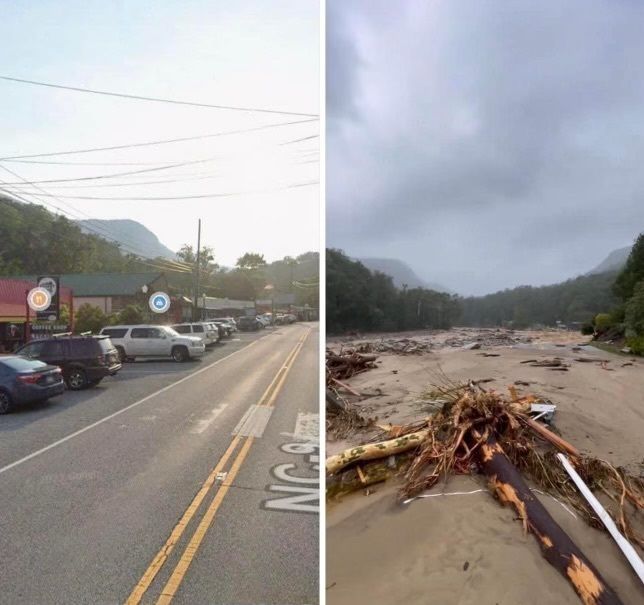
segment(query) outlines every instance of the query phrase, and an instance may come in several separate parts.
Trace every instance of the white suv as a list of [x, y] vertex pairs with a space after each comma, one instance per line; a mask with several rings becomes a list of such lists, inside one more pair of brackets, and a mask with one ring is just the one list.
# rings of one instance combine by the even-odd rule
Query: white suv
[[212, 325], [206, 322], [195, 322], [193, 323], [184, 323], [172, 325], [172, 329], [183, 335], [189, 335], [200, 338], [206, 347], [212, 345], [219, 341], [219, 331], [215, 329]]
[[205, 346], [201, 338], [181, 335], [168, 326], [150, 325], [119, 325], [102, 328], [101, 333], [109, 336], [123, 361], [128, 360], [132, 361], [137, 357], [171, 357], [176, 361], [185, 361], [191, 358], [204, 356]]

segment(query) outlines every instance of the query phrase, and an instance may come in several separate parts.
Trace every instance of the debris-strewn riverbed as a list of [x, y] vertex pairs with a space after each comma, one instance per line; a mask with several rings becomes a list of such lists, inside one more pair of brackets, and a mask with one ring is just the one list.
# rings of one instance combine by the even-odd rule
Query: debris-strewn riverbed
[[[508, 331], [457, 329], [443, 332], [390, 334], [329, 340], [328, 346], [335, 351], [354, 349], [378, 355], [374, 368], [341, 381], [360, 396], [344, 393], [364, 418], [376, 419], [373, 426], [356, 425], [355, 431], [340, 440], [327, 441], [327, 456], [367, 440], [377, 429], [376, 425], [405, 425], [435, 412], [427, 395], [434, 385], [456, 382], [480, 381], [484, 388], [507, 392], [510, 385], [520, 393], [531, 392], [557, 405], [553, 424], [563, 437], [580, 450], [619, 466], [640, 477], [644, 474], [644, 360], [615, 355], [588, 346], [588, 339], [575, 333], [559, 331]], [[478, 475], [454, 477], [433, 487], [430, 494], [455, 494], [418, 499], [406, 505], [397, 503], [396, 492], [401, 483], [391, 480], [327, 503], [327, 601], [333, 605], [368, 602], [380, 603], [503, 604], [576, 604], [581, 601], [566, 581], [543, 558], [534, 536], [525, 535], [511, 508], [500, 507], [487, 489], [485, 481]], [[557, 522], [582, 549], [626, 604], [644, 602], [644, 590], [608, 534], [589, 527], [583, 520], [549, 496], [537, 495]]]

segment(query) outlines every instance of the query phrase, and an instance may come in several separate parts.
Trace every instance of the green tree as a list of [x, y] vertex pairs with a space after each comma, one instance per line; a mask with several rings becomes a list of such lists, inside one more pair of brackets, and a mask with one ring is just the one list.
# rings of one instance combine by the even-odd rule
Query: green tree
[[144, 317], [142, 311], [140, 307], [136, 305], [129, 305], [120, 311], [117, 318], [118, 323], [130, 325], [135, 324], [139, 324], [144, 322]]
[[626, 304], [625, 309], [625, 319], [624, 321], [627, 333], [627, 336], [644, 336], [644, 279], [636, 284], [632, 295]]
[[[201, 247], [199, 263], [201, 272], [207, 276], [211, 276], [219, 267], [214, 261], [215, 257], [213, 248], [208, 246]], [[192, 245], [188, 244], [184, 244], [178, 252], [176, 253], [179, 260], [193, 267], [196, 265], [196, 253]]]
[[459, 315], [460, 311], [459, 301], [457, 297], [423, 288], [404, 288], [400, 290], [395, 287], [391, 277], [380, 272], [372, 272], [360, 262], [351, 260], [339, 250], [327, 249], [327, 282], [326, 286], [327, 298], [327, 328], [329, 332], [334, 333], [350, 330], [372, 331], [377, 330], [406, 330], [422, 328], [449, 328]]
[[614, 291], [622, 300], [627, 300], [633, 295], [636, 284], [644, 280], [644, 233], [640, 233], [635, 242], [624, 267], [620, 272], [615, 280]]
[[263, 255], [258, 253], [247, 252], [243, 255], [237, 259], [236, 266], [241, 269], [256, 270], [266, 266], [266, 262]]
[[86, 332], [98, 333], [100, 330], [108, 324], [108, 319], [104, 312], [98, 307], [85, 303], [79, 307], [75, 317], [75, 332], [79, 333]]

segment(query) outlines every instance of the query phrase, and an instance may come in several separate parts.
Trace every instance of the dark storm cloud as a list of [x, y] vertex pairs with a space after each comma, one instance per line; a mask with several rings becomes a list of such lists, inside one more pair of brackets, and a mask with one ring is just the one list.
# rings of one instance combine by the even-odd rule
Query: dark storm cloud
[[535, 2], [428, 2], [424, 0], [389, 3], [330, 0], [327, 18], [327, 84], [329, 132], [327, 142], [327, 241], [355, 256], [392, 256], [406, 261], [422, 276], [464, 293], [489, 291], [522, 283], [538, 284], [558, 281], [589, 270], [611, 250], [629, 244], [644, 227], [644, 169], [644, 38], [640, 34], [644, 16], [644, 3], [620, 1]]

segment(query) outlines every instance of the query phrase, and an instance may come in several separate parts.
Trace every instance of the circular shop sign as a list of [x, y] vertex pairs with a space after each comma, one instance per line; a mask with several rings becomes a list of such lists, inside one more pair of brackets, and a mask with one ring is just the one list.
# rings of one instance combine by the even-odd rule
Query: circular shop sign
[[155, 292], [150, 296], [149, 301], [149, 306], [152, 311], [156, 313], [163, 313], [167, 311], [170, 307], [171, 303], [170, 298], [166, 293], [162, 292]]
[[40, 287], [36, 287], [29, 291], [27, 298], [27, 303], [32, 310], [37, 312], [47, 310], [51, 303], [51, 294], [47, 289]]
[[52, 297], [55, 296], [57, 289], [56, 282], [53, 278], [49, 277], [43, 277], [38, 283], [38, 287], [46, 289], [50, 293]]

